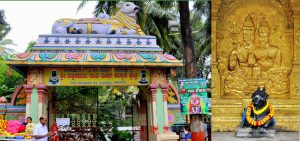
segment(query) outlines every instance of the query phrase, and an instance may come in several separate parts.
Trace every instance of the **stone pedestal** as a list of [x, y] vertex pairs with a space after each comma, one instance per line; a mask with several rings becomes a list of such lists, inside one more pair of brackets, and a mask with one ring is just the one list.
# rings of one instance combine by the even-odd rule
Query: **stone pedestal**
[[236, 134], [236, 137], [245, 138], [255, 138], [266, 137], [275, 139], [275, 129], [267, 129], [259, 128], [255, 129], [249, 128], [241, 128], [239, 127]]
[[179, 137], [177, 134], [173, 133], [161, 133], [157, 134], [150, 134], [150, 141], [176, 141], [180, 138]]

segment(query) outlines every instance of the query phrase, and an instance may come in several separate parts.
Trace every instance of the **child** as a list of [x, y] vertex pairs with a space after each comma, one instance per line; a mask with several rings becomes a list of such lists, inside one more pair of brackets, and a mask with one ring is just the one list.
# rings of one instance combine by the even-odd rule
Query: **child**
[[191, 139], [191, 132], [189, 126], [185, 127], [185, 131], [184, 129], [185, 135], [185, 141], [190, 141]]

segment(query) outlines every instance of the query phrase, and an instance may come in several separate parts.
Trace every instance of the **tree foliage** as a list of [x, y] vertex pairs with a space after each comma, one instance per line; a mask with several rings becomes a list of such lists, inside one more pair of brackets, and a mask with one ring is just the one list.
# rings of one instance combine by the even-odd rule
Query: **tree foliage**
[[56, 109], [57, 113], [65, 114], [72, 113], [80, 114], [89, 113], [95, 113], [95, 107], [97, 100], [97, 88], [95, 87], [56, 87], [55, 94], [56, 92]]
[[[100, 135], [104, 135], [104, 134], [109, 132], [113, 127], [130, 125], [132, 124], [131, 119], [124, 119], [123, 115], [126, 107], [130, 107], [132, 100], [132, 94], [139, 92], [136, 88], [131, 86], [127, 87], [100, 86], [98, 87], [57, 87], [55, 91], [56, 98], [55, 103], [56, 112], [62, 114], [77, 114], [96, 113], [98, 114], [97, 118]], [[120, 133], [120, 136], [123, 136], [123, 133]]]
[[0, 96], [5, 96], [9, 102], [11, 98], [13, 93], [19, 85], [25, 81], [25, 78], [15, 71], [11, 69], [6, 65], [4, 59], [9, 55], [14, 54], [17, 52], [15, 50], [5, 47], [8, 45], [15, 45], [11, 39], [4, 39], [4, 37], [8, 34], [11, 29], [10, 25], [5, 21], [5, 15], [4, 10], [0, 10], [0, 57], [0, 83]]
[[194, 4], [192, 11], [191, 23], [193, 30], [194, 31], [193, 36], [195, 43], [196, 62], [196, 66], [198, 70], [200, 70], [203, 74], [208, 80], [208, 77], [211, 73], [211, 66], [210, 62], [211, 54], [211, 22], [210, 9], [211, 1], [209, 0], [196, 0]]
[[37, 42], [35, 41], [30, 41], [27, 46], [27, 50], [26, 48], [25, 52], [30, 52], [32, 48], [36, 43], [37, 45]]
[[4, 40], [0, 40], [0, 56], [3, 58], [5, 58], [9, 56], [10, 55], [16, 54], [17, 52], [13, 49], [12, 49], [5, 46], [11, 45], [15, 46], [17, 44], [13, 43], [14, 42], [10, 39], [2, 39]]
[[4, 10], [0, 10], [0, 40], [1, 40], [8, 34], [11, 29], [10, 25], [5, 21], [5, 12]]
[[13, 46], [17, 45], [10, 39], [4, 39], [7, 34], [8, 34], [11, 29], [10, 25], [5, 21], [5, 14], [4, 10], [0, 10], [0, 55], [2, 58], [2, 59], [6, 57], [7, 55], [11, 55], [16, 53], [17, 52], [13, 49], [8, 48], [7, 46], [10, 45], [15, 45]]
[[15, 71], [11, 69], [7, 66], [2, 58], [0, 58], [0, 92], [0, 97], [3, 96], [5, 96], [9, 102], [11, 98], [11, 97], [13, 93], [19, 85], [25, 81], [25, 78]]

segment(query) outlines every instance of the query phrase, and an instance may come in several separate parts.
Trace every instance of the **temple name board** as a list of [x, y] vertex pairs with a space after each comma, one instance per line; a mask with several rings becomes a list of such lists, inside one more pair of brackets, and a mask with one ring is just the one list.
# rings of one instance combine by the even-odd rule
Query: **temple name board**
[[140, 85], [146, 85], [150, 84], [150, 70], [142, 68], [46, 68], [48, 69], [44, 69], [44, 84], [50, 86], [98, 86], [102, 85], [109, 86], [117, 86]]

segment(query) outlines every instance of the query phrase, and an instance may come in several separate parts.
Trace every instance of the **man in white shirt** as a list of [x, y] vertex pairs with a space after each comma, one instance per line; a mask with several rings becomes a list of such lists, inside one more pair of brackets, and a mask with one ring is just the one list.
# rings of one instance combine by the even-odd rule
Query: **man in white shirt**
[[46, 116], [41, 116], [39, 120], [41, 122], [39, 123], [35, 126], [33, 131], [33, 135], [35, 139], [34, 141], [48, 141], [48, 137], [52, 136], [52, 135], [49, 131], [48, 133], [48, 129], [46, 125], [46, 124], [48, 120]]

